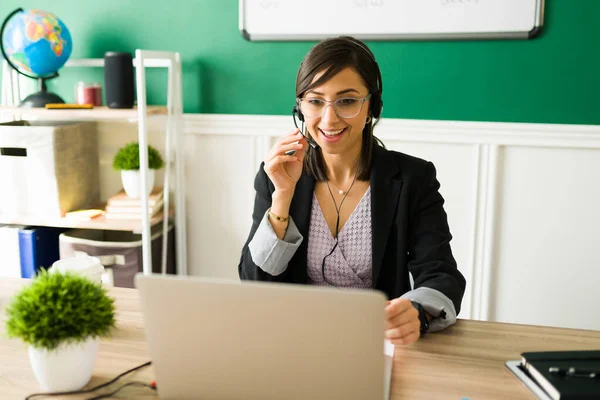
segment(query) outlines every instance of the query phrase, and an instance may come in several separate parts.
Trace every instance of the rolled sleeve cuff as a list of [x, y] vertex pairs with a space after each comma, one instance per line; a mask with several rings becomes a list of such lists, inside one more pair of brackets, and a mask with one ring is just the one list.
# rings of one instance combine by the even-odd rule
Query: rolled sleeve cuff
[[289, 218], [288, 227], [284, 236], [283, 240], [279, 239], [273, 229], [268, 217], [268, 210], [264, 216], [253, 238], [248, 245], [253, 262], [265, 272], [273, 276], [281, 275], [287, 268], [289, 262], [302, 242], [303, 238], [291, 217]]
[[456, 312], [452, 301], [445, 295], [439, 291], [428, 287], [420, 287], [410, 291], [401, 296], [401, 298], [407, 298], [422, 305], [426, 312], [434, 317], [429, 324], [429, 332], [434, 332], [439, 331], [455, 323], [456, 321]]

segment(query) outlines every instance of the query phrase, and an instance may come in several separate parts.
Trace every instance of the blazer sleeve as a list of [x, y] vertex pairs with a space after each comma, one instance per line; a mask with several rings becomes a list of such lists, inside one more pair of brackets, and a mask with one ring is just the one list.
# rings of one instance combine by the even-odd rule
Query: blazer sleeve
[[413, 211], [409, 229], [409, 258], [408, 267], [414, 279], [414, 288], [429, 288], [439, 291], [452, 301], [457, 315], [460, 311], [461, 304], [466, 284], [465, 278], [458, 269], [451, 250], [450, 242], [452, 238], [447, 220], [447, 215], [443, 207], [444, 200], [439, 191], [440, 185], [436, 177], [436, 170], [432, 163], [428, 162], [418, 183], [415, 192]]
[[272, 275], [266, 272], [256, 264], [253, 260], [250, 248], [250, 244], [260, 226], [261, 222], [264, 218], [266, 212], [270, 207], [272, 203], [272, 195], [274, 187], [264, 170], [264, 161], [260, 166], [259, 170], [255, 178], [254, 185], [256, 193], [252, 218], [253, 222], [248, 238], [242, 250], [240, 261], [238, 267], [239, 277], [243, 280], [268, 281], [275, 281], [286, 282], [288, 279], [288, 270], [283, 271], [280, 275]]

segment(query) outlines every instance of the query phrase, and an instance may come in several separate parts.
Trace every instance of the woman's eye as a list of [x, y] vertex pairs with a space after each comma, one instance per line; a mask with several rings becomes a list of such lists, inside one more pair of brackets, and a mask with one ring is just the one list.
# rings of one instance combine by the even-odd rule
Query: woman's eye
[[351, 98], [343, 98], [345, 99], [340, 99], [338, 100], [338, 104], [345, 106], [353, 105], [357, 103], [358, 101], [357, 99]]
[[308, 103], [311, 105], [316, 106], [321, 106], [323, 103], [323, 101], [318, 99], [308, 99]]

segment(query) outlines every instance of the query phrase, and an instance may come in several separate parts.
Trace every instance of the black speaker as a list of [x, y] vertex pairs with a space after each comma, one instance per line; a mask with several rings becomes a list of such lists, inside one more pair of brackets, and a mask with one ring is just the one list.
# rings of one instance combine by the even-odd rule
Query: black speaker
[[134, 82], [133, 59], [131, 53], [123, 52], [106, 52], [104, 58], [104, 67], [105, 87], [106, 103], [109, 108], [122, 109], [133, 108], [134, 104]]

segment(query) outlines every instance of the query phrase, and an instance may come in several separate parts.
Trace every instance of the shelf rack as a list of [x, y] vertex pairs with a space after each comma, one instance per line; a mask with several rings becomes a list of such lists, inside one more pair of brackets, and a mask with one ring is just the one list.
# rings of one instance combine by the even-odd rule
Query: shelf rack
[[[0, 116], [4, 117], [8, 115], [14, 120], [20, 119], [61, 120], [84, 120], [107, 121], [124, 120], [138, 123], [138, 138], [140, 149], [141, 193], [147, 193], [148, 157], [146, 150], [148, 143], [148, 119], [157, 115], [162, 115], [167, 117], [165, 141], [164, 210], [172, 210], [169, 199], [171, 164], [175, 169], [175, 217], [177, 270], [179, 275], [187, 275], [187, 237], [185, 201], [184, 162], [182, 155], [183, 146], [182, 123], [182, 72], [180, 53], [174, 52], [154, 51], [137, 49], [133, 61], [136, 71], [137, 109], [110, 109], [106, 107], [97, 107], [87, 110], [48, 110], [41, 108], [21, 108], [17, 106], [21, 99], [18, 73], [3, 60], [2, 89]], [[147, 213], [142, 213], [141, 228], [138, 221], [108, 221], [103, 218], [86, 222], [70, 220], [66, 218], [43, 221], [38, 220], [0, 221], [6, 223], [24, 223], [34, 225], [78, 227], [94, 229], [112, 229], [140, 231], [142, 235], [143, 274], [152, 274], [151, 239], [151, 225], [160, 221], [162, 217], [151, 218]], [[146, 94], [146, 68], [166, 68], [168, 73], [167, 107], [148, 106]], [[65, 67], [104, 67], [104, 59], [98, 58], [68, 60]], [[163, 227], [163, 248], [161, 264], [162, 274], [166, 273], [168, 222]], [[142, 209], [148, 209], [148, 196], [143, 196], [142, 201]]]

